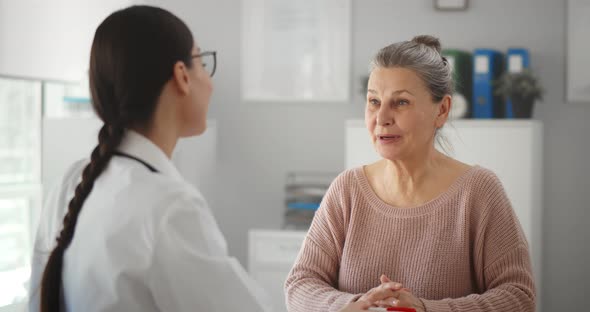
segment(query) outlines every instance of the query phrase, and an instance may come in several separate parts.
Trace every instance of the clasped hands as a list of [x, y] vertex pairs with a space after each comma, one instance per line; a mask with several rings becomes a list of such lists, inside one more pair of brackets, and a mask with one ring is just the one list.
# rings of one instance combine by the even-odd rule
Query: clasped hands
[[404, 307], [413, 308], [418, 312], [426, 312], [422, 301], [413, 295], [409, 289], [403, 287], [402, 283], [392, 282], [387, 276], [383, 275], [380, 278], [381, 284], [365, 293], [365, 294], [354, 303], [348, 305], [342, 310], [339, 312], [354, 312], [367, 310], [371, 307], [380, 307], [384, 308], [393, 307]]

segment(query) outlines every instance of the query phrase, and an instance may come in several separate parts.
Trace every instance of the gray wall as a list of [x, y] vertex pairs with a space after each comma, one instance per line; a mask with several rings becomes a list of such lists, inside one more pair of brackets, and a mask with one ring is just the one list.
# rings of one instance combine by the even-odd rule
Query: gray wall
[[255, 227], [280, 227], [282, 217], [285, 173], [292, 170], [308, 170], [341, 171], [344, 165], [344, 120], [348, 118], [362, 118], [364, 102], [358, 94], [360, 76], [366, 73], [368, 60], [381, 47], [394, 41], [405, 40], [417, 34], [433, 34], [440, 37], [444, 46], [470, 50], [477, 47], [490, 47], [503, 50], [516, 45], [530, 48], [533, 67], [547, 90], [545, 100], [536, 107], [535, 118], [542, 120], [545, 126], [544, 157], [545, 171], [544, 226], [544, 288], [541, 293], [544, 311], [578, 311], [588, 306], [584, 296], [590, 288], [590, 250], [587, 242], [590, 237], [590, 228], [583, 225], [590, 217], [588, 199], [590, 167], [586, 162], [590, 153], [590, 104], [566, 104], [564, 91], [566, 30], [565, 1], [547, 0], [471, 0], [468, 12], [436, 12], [432, 0], [353, 0], [351, 101], [344, 103], [246, 103], [240, 100], [240, 67], [241, 61], [240, 0], [199, 1], [191, 0], [152, 0], [177, 13], [189, 23], [200, 45], [205, 49], [219, 50], [219, 72], [214, 79], [216, 91], [211, 104], [211, 117], [218, 120], [219, 134], [219, 171], [217, 192], [208, 195], [219, 223], [228, 241], [230, 251], [246, 265], [247, 249], [247, 229]]

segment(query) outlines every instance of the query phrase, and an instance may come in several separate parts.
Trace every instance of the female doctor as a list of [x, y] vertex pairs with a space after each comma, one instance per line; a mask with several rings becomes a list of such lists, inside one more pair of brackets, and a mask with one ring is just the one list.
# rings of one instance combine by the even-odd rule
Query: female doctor
[[[242, 311], [255, 312], [269, 310], [262, 292], [249, 278], [236, 259], [228, 256], [226, 243], [202, 195], [182, 179], [170, 159], [178, 138], [202, 134], [206, 128], [206, 118], [212, 87], [210, 78], [215, 72], [215, 52], [203, 52], [194, 44], [191, 32], [181, 20], [163, 9], [145, 6], [134, 6], [116, 12], [105, 19], [96, 31], [91, 50], [89, 78], [93, 106], [98, 116], [104, 123], [98, 134], [98, 144], [88, 160], [78, 162], [69, 169], [59, 187], [52, 192], [43, 210], [35, 244], [32, 268], [30, 311], [188, 311]], [[386, 285], [367, 301], [389, 297], [394, 289], [393, 285]], [[359, 302], [345, 308], [345, 311], [359, 311], [370, 306], [371, 302]]]

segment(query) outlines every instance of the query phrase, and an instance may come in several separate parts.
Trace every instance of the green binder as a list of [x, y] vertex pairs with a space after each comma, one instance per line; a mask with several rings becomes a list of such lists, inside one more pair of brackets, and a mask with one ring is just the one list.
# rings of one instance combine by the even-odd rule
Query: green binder
[[471, 106], [473, 87], [473, 78], [472, 55], [468, 52], [456, 49], [444, 49], [442, 54], [447, 60], [451, 66], [455, 85], [455, 93], [453, 96], [453, 100], [451, 112], [451, 118], [467, 118], [471, 117]]

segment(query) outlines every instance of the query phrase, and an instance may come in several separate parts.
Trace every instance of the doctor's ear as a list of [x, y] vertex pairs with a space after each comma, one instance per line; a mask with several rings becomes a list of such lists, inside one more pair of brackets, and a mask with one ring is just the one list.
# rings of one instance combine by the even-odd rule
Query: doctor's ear
[[173, 71], [172, 82], [175, 87], [175, 89], [179, 91], [182, 95], [186, 95], [189, 93], [190, 87], [189, 88], [190, 81], [188, 69], [185, 63], [181, 61], [179, 61], [174, 64]]

